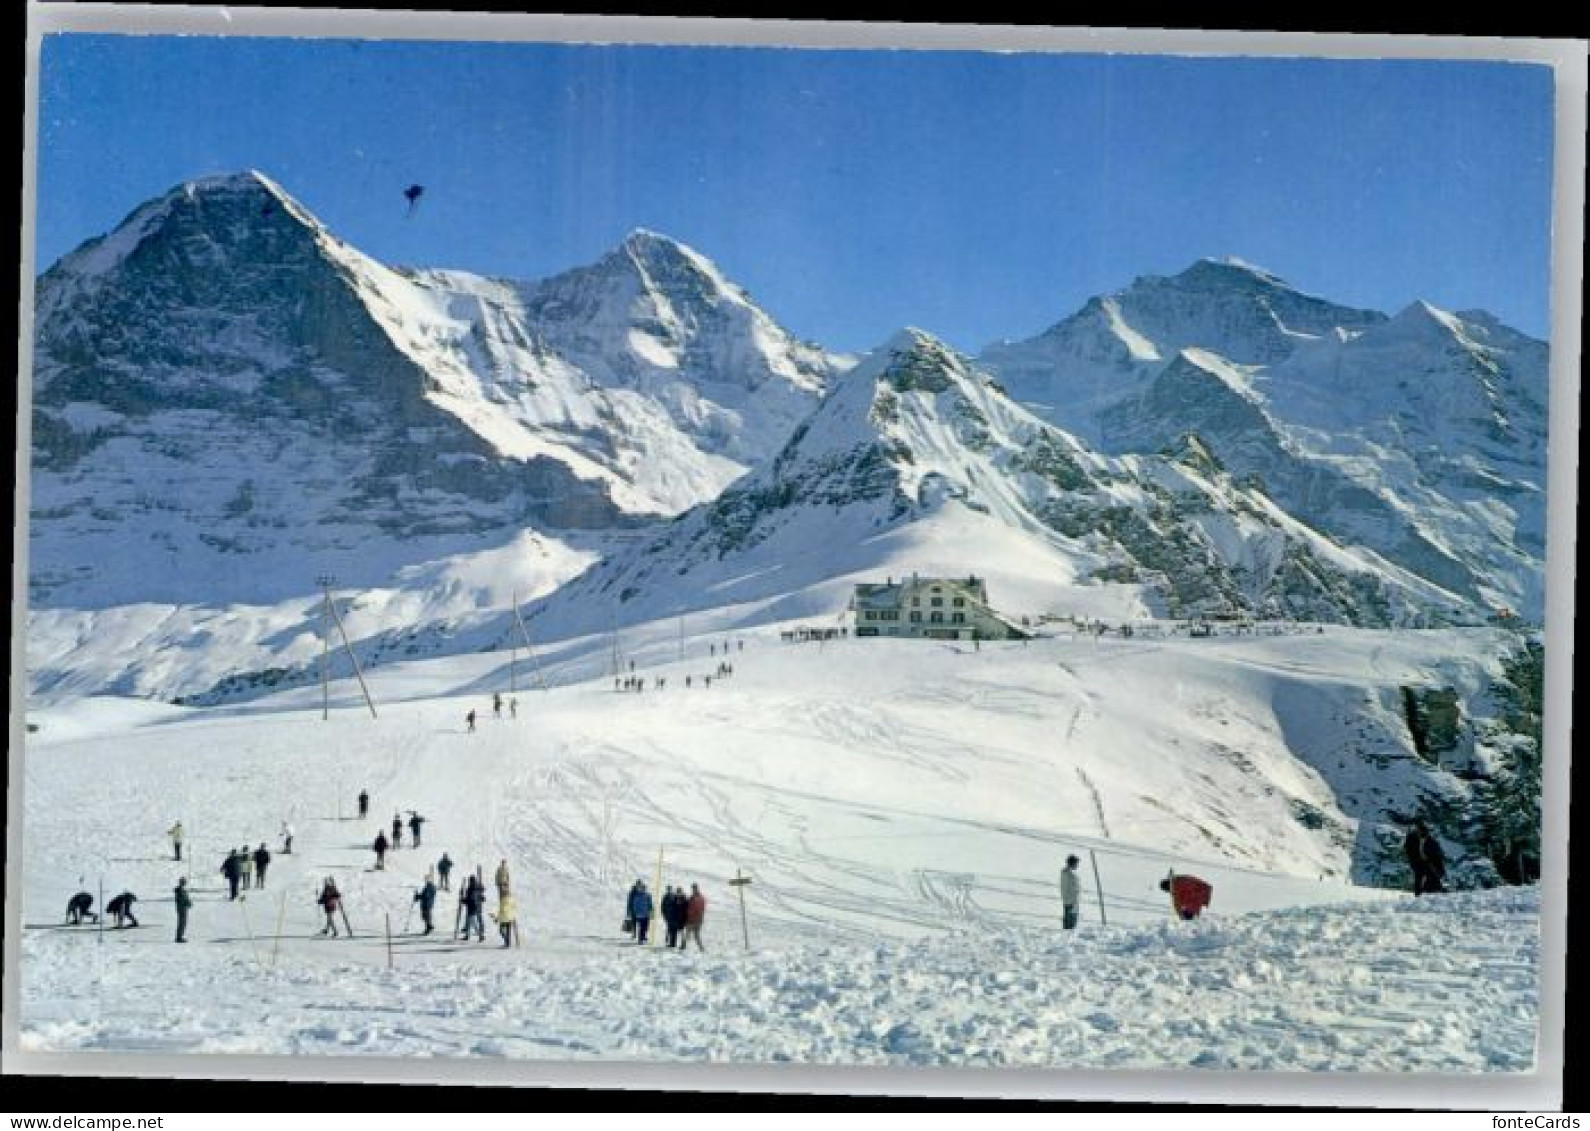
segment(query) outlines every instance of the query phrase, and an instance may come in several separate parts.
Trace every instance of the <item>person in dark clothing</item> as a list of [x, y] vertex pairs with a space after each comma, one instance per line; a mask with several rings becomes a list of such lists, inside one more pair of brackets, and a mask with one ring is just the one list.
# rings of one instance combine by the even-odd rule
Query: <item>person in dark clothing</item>
[[400, 813], [395, 812], [392, 820], [391, 831], [392, 829], [391, 846], [394, 850], [401, 845], [403, 825]]
[[441, 890], [450, 890], [450, 883], [449, 879], [453, 864], [448, 854], [444, 852], [437, 865], [437, 872], [439, 880], [439, 886]]
[[260, 889], [265, 886], [266, 871], [272, 858], [263, 841], [253, 853], [253, 859], [255, 867], [256, 884]]
[[320, 933], [334, 937], [339, 937], [336, 920], [341, 904], [341, 895], [332, 878], [328, 877], [316, 901], [322, 908], [326, 916], [326, 924]]
[[477, 932], [477, 941], [484, 941], [484, 921], [483, 912], [485, 900], [484, 887], [478, 877], [470, 875], [460, 899], [465, 911], [462, 938], [467, 941], [472, 926]]
[[476, 712], [472, 709], [467, 713], [466, 717], [467, 729], [469, 733], [475, 732], [475, 724]]
[[424, 934], [428, 935], [434, 931], [433, 911], [437, 893], [437, 888], [434, 882], [428, 876], [420, 890], [415, 894], [414, 899], [419, 905], [424, 927]]
[[132, 906], [137, 900], [137, 896], [130, 892], [122, 892], [107, 904], [107, 912], [113, 917], [116, 929], [120, 929], [125, 926], [138, 927], [138, 922], [132, 911]]
[[642, 945], [646, 944], [650, 922], [653, 912], [653, 899], [642, 881], [638, 881], [631, 892], [628, 904], [628, 913], [635, 925], [636, 943]]
[[418, 849], [421, 845], [421, 831], [425, 819], [416, 812], [411, 812], [411, 816], [408, 824], [412, 834], [413, 842], [413, 846]]
[[174, 890], [174, 899], [177, 917], [175, 943], [186, 943], [185, 934], [189, 910], [192, 904], [192, 898], [188, 891], [186, 878], [182, 877]]
[[99, 923], [99, 915], [90, 911], [94, 901], [93, 896], [87, 892], [80, 891], [69, 900], [66, 912], [66, 923], [73, 925], [81, 924], [84, 919], [92, 918], [95, 923]]
[[229, 886], [229, 898], [234, 901], [237, 897], [241, 878], [241, 865], [238, 855], [235, 851], [228, 855], [220, 870], [227, 881]]
[[666, 929], [666, 946], [672, 948], [677, 945], [678, 937], [684, 922], [683, 905], [686, 901], [682, 892], [670, 885], [661, 900], [660, 908]]
[[1445, 868], [1444, 853], [1423, 820], [1416, 820], [1404, 840], [1404, 850], [1412, 872], [1414, 896], [1442, 891]]
[[358, 799], [359, 817], [362, 819], [366, 818], [368, 813], [369, 797], [367, 791], [361, 790]]
[[388, 848], [388, 842], [384, 832], [379, 831], [372, 846], [376, 856], [375, 870], [384, 870], [384, 857]]

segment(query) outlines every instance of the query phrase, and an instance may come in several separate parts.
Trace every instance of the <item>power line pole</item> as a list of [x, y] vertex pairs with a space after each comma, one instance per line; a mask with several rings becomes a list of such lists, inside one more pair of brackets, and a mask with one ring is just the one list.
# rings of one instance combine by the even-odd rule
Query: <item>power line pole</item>
[[322, 588], [325, 594], [321, 614], [321, 632], [323, 645], [321, 663], [321, 670], [323, 693], [323, 720], [329, 720], [329, 640], [331, 628], [330, 621], [330, 605], [329, 588], [334, 579], [330, 574], [317, 575], [316, 581]]
[[329, 575], [323, 575], [318, 579], [324, 587], [326, 605], [334, 620], [365, 700], [373, 718], [378, 717], [371, 697], [341, 619], [331, 598], [330, 585], [336, 580]]

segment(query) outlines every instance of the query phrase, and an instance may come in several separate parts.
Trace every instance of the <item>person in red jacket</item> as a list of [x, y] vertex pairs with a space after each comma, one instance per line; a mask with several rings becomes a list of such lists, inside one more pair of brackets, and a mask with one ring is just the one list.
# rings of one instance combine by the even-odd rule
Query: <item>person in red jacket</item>
[[1203, 909], [1209, 905], [1213, 889], [1207, 882], [1190, 875], [1172, 875], [1159, 883], [1160, 890], [1169, 892], [1175, 912], [1184, 920], [1196, 919]]
[[696, 884], [691, 884], [691, 896], [687, 900], [684, 928], [684, 938], [680, 945], [681, 951], [687, 949], [688, 943], [693, 937], [699, 950], [705, 950], [699, 933], [703, 924], [707, 901]]

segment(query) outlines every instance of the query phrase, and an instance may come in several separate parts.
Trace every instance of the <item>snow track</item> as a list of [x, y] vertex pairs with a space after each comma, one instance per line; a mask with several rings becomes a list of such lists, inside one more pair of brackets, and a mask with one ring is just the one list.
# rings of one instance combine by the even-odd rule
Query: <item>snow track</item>
[[[1314, 666], [1325, 689], [1376, 646], [1395, 675], [1439, 663], [1472, 638], [1341, 634], [1328, 641], [1181, 642], [1144, 650], [1056, 640], [966, 654], [881, 641], [839, 641], [818, 652], [751, 636], [732, 677], [684, 690], [705, 643], [645, 674], [668, 676], [667, 691], [613, 692], [610, 677], [519, 695], [519, 718], [496, 718], [477, 696], [382, 702], [379, 720], [356, 708], [321, 713], [267, 701], [247, 711], [151, 711], [147, 704], [98, 699], [37, 713], [25, 763], [21, 1032], [29, 1048], [355, 1055], [653, 1058], [854, 1063], [1474, 1071], [1522, 1071], [1534, 1058], [1538, 915], [1533, 891], [1421, 899], [1322, 880], [1312, 862], [1342, 851], [1293, 821], [1283, 794], [1259, 788], [1299, 764], [1281, 738], [1291, 726], [1358, 728], [1363, 720], [1274, 693], [1284, 665]], [[704, 954], [635, 947], [619, 930], [625, 892], [637, 877], [654, 886], [698, 883], [709, 901]], [[453, 941], [457, 891], [467, 873], [507, 858], [519, 898], [522, 948]], [[274, 859], [264, 889], [230, 902], [216, 870], [230, 847], [277, 842], [283, 818], [296, 825], [295, 853]], [[1090, 875], [1079, 933], [1059, 932], [1056, 875], [1066, 853], [1094, 850], [1111, 925], [1103, 927]], [[144, 930], [59, 928], [68, 895], [133, 890]], [[1207, 921], [1173, 924], [1157, 882], [1170, 867], [1203, 875], [1216, 889]], [[406, 690], [477, 685], [492, 658], [462, 657], [375, 675]], [[421, 936], [411, 896], [444, 848], [458, 865], [436, 908], [437, 933]], [[424, 848], [394, 850], [377, 872], [369, 844], [394, 812], [425, 814]], [[313, 897], [325, 875], [337, 878], [356, 937], [324, 939]], [[173, 945], [170, 888], [185, 873], [195, 891], [188, 946]], [[753, 952], [742, 954], [733, 874], [754, 878], [746, 894]], [[164, 830], [181, 818], [188, 863], [168, 860]], [[372, 793], [370, 818], [351, 818], [360, 787]], [[473, 735], [460, 722], [472, 705], [480, 715]]]

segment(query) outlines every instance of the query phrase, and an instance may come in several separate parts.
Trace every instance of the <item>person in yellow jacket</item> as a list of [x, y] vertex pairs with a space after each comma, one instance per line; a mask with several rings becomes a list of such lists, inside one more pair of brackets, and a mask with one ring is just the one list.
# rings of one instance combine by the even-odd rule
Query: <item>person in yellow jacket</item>
[[495, 918], [505, 947], [517, 944], [518, 938], [516, 915], [516, 899], [510, 892], [500, 896], [498, 908]]

